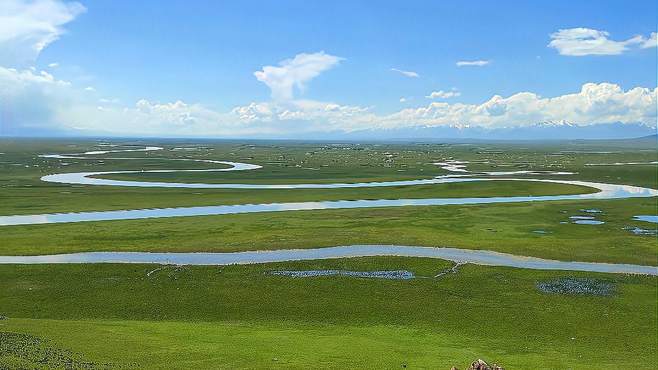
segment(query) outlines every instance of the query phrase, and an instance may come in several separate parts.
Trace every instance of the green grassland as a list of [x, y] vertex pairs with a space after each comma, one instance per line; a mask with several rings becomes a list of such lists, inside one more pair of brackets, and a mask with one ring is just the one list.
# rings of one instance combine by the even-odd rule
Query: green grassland
[[[613, 368], [623, 366], [636, 369], [651, 368], [655, 352], [656, 315], [637, 315], [656, 311], [656, 279], [647, 277], [536, 271], [463, 265], [455, 274], [432, 277], [449, 264], [435, 260], [406, 258], [367, 258], [221, 267], [169, 267], [146, 276], [155, 267], [143, 265], [0, 266], [0, 306], [8, 319], [0, 322], [0, 332], [22, 332], [42, 338], [51, 338], [52, 347], [66, 349], [91, 363], [163, 368], [230, 368], [234, 367], [301, 368], [316, 367], [339, 368], [400, 368], [404, 363], [413, 368], [448, 368], [481, 357], [502, 363], [509, 368], [534, 368], [538, 362], [549, 368]], [[416, 273], [417, 279], [398, 281], [342, 277], [294, 278], [268, 275], [269, 271], [280, 269], [336, 269], [367, 270], [379, 269], [406, 269]], [[536, 289], [537, 282], [564, 276], [591, 276], [615, 285], [613, 296], [544, 294]]]
[[[658, 290], [656, 277], [530, 270], [465, 265], [456, 273], [433, 278], [451, 263], [432, 259], [380, 257], [221, 267], [167, 267], [148, 276], [154, 265], [0, 265], [0, 315], [8, 317], [0, 323], [0, 368], [402, 368], [462, 368], [477, 357], [503, 364], [507, 368], [653, 368], [656, 355]], [[93, 140], [7, 140], [0, 140], [0, 215], [204, 205], [357, 199], [573, 194], [591, 191], [577, 186], [509, 181], [378, 188], [290, 190], [166, 189], [49, 184], [38, 180], [43, 175], [63, 172], [222, 167], [216, 164], [163, 160], [188, 158], [239, 161], [263, 165], [260, 171], [107, 175], [111, 178], [156, 181], [254, 183], [311, 183], [403, 180], [434, 177], [448, 173], [431, 163], [450, 158], [470, 161], [469, 170], [497, 171], [530, 170], [572, 171], [578, 174], [543, 178], [585, 180], [658, 188], [658, 165], [586, 166], [591, 163], [646, 162], [658, 160], [654, 142], [489, 143], [457, 144], [239, 142], [117, 141], [123, 149], [131, 145], [160, 145], [166, 151], [113, 153], [96, 157], [144, 158], [140, 160], [64, 160], [37, 158], [38, 154], [101, 150]], [[484, 249], [553, 259], [658, 265], [656, 236], [632, 235], [625, 227], [655, 229], [655, 225], [631, 220], [637, 214], [656, 214], [657, 198], [636, 199], [541, 202], [487, 205], [331, 210], [0, 227], [0, 255], [25, 255], [90, 251], [227, 251], [315, 247], [356, 244], [400, 244]], [[404, 281], [342, 277], [296, 278], [268, 275], [274, 269], [411, 270], [418, 278]], [[612, 296], [545, 294], [536, 289], [537, 282], [566, 276], [595, 278], [615, 285]], [[577, 225], [564, 222], [584, 208], [599, 208], [604, 225]], [[196, 150], [170, 150], [193, 146]]]
[[[89, 160], [38, 158], [39, 153], [79, 153], [84, 151], [115, 148], [99, 147], [92, 141], [48, 141], [4, 140], [0, 145], [0, 209], [1, 215], [180, 206], [348, 199], [362, 199], [477, 196], [570, 194], [587, 191], [580, 188], [557, 184], [525, 183], [489, 183], [383, 188], [268, 190], [171, 189], [95, 186], [75, 186], [42, 182], [39, 178], [44, 175], [65, 172], [155, 169], [197, 169], [222, 167], [221, 165], [186, 161], [172, 161], [167, 159], [205, 159], [243, 161], [263, 165], [262, 169], [250, 171], [211, 172], [140, 173], [102, 176], [117, 179], [190, 182], [267, 183], [315, 183], [404, 180], [428, 178], [448, 173], [432, 163], [449, 158], [473, 161], [468, 169], [493, 171], [528, 170], [572, 171], [578, 174], [566, 176], [541, 176], [547, 178], [574, 179], [636, 185], [657, 188], [658, 166], [585, 166], [586, 163], [601, 163], [656, 160], [656, 150], [640, 146], [632, 149], [604, 147], [608, 153], [598, 154], [602, 148], [574, 144], [561, 146], [462, 145], [424, 144], [341, 144], [259, 143], [255, 144], [225, 143], [147, 143], [165, 146], [164, 151], [115, 153], [92, 156], [101, 158]], [[200, 148], [192, 151], [174, 151], [170, 149], [183, 146]], [[121, 148], [130, 148], [141, 144], [137, 142], [122, 143]], [[127, 158], [143, 158], [143, 160], [108, 160], [103, 158]]]

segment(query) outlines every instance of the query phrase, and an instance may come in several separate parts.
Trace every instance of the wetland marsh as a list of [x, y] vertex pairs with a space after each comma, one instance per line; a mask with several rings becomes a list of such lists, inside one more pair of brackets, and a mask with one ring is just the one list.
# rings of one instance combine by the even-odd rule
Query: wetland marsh
[[[622, 363], [642, 369], [656, 353], [650, 343], [656, 331], [656, 235], [628, 231], [656, 229], [650, 221], [656, 212], [656, 149], [618, 142], [494, 144], [240, 142], [3, 140], [0, 146], [0, 213], [2, 240], [0, 274], [5, 288], [0, 295], [0, 330], [15, 344], [0, 349], [0, 365], [29, 364], [45, 349], [63, 354], [56, 359], [92, 366], [180, 367], [216, 367], [207, 357], [222, 342], [221, 363], [237, 367], [256, 364], [262, 367], [306, 367], [329, 358], [335, 366], [397, 367], [405, 364], [434, 368], [480, 356], [505, 363], [509, 368], [525, 368], [541, 357], [555, 367], [586, 368], [594, 361], [607, 368]], [[173, 213], [163, 218], [101, 218], [84, 222], [7, 224], [7, 219], [64, 218], [139, 212], [157, 216], [172, 210], [224, 209], [228, 207], [282, 207], [278, 212]], [[69, 184], [56, 174], [86, 173]], [[349, 350], [350, 346], [388, 355], [373, 356]], [[326, 204], [369, 204], [365, 207], [331, 207]], [[593, 227], [564, 221], [602, 221]], [[498, 334], [485, 340], [476, 334], [483, 330]], [[611, 163], [645, 163], [609, 168]], [[229, 171], [235, 164], [246, 164], [242, 171]], [[154, 357], [154, 345], [164, 350]], [[99, 344], [110, 341], [112, 350]], [[593, 324], [605, 319], [605, 327]]]

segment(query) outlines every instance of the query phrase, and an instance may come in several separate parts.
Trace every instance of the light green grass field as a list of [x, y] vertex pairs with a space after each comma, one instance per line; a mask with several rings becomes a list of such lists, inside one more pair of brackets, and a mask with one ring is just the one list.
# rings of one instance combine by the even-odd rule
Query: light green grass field
[[[69, 349], [86, 361], [165, 368], [265, 367], [398, 368], [404, 363], [415, 368], [449, 368], [479, 357], [501, 362], [510, 368], [530, 368], [538, 362], [552, 368], [590, 368], [593, 362], [606, 369], [623, 363], [631, 368], [651, 368], [651, 360], [656, 354], [655, 342], [656, 316], [636, 314], [656, 312], [656, 278], [563, 272], [548, 272], [472, 266], [462, 266], [457, 273], [432, 278], [449, 264], [434, 260], [405, 258], [370, 258], [364, 259], [284, 263], [249, 266], [167, 268], [147, 276], [154, 266], [101, 265], [0, 267], [1, 282], [0, 305], [9, 319], [0, 322], [0, 331], [18, 331], [53, 340], [51, 346]], [[267, 275], [268, 271], [280, 269], [331, 269], [336, 268], [365, 271], [376, 269], [405, 269], [415, 272], [419, 279], [396, 281], [342, 277], [294, 278]], [[615, 285], [614, 295], [606, 297], [548, 294], [537, 291], [536, 283], [565, 276], [592, 276]]]
[[[451, 264], [439, 260], [389, 257], [297, 262], [229, 267], [166, 267], [147, 276], [157, 265], [0, 265], [0, 316], [0, 368], [104, 367], [153, 368], [387, 368], [461, 368], [478, 357], [510, 368], [652, 368], [657, 352], [658, 293], [656, 277], [529, 270], [465, 265], [455, 274], [433, 277]], [[624, 227], [655, 229], [655, 225], [631, 220], [637, 214], [656, 214], [657, 198], [619, 200], [311, 211], [23, 226], [0, 227], [0, 255], [23, 255], [91, 251], [228, 251], [316, 247], [355, 244], [396, 244], [486, 249], [521, 255], [567, 260], [658, 265], [656, 236], [635, 236]], [[126, 143], [164, 146], [168, 150], [146, 153], [114, 153], [97, 157], [192, 158], [239, 161], [264, 165], [264, 169], [244, 172], [113, 175], [107, 177], [158, 181], [282, 183], [379, 181], [427, 178], [447, 173], [431, 163], [450, 158], [472, 161], [468, 169], [494, 171], [527, 170], [572, 171], [576, 175], [543, 177], [627, 184], [658, 188], [658, 166], [585, 166], [589, 163], [654, 162], [658, 156], [655, 144], [624, 142], [602, 142], [491, 144], [348, 144], [259, 142], [166, 142]], [[48, 184], [38, 180], [43, 175], [61, 172], [180, 168], [208, 168], [208, 164], [157, 159], [129, 160], [60, 160], [37, 158], [41, 153], [75, 153], [99, 149], [94, 142], [70, 140], [48, 141], [2, 140], [0, 153], [0, 215], [203, 205], [354, 199], [573, 194], [588, 191], [580, 187], [546, 183], [512, 182], [472, 183], [368, 189], [278, 190], [149, 189]], [[418, 278], [404, 281], [341, 277], [295, 278], [268, 275], [274, 269], [410, 270]], [[615, 286], [611, 296], [549, 294], [538, 291], [536, 283], [562, 277], [589, 277]], [[598, 226], [563, 223], [586, 207], [604, 211], [597, 218], [607, 223]], [[180, 146], [204, 147], [193, 151], [169, 151]]]

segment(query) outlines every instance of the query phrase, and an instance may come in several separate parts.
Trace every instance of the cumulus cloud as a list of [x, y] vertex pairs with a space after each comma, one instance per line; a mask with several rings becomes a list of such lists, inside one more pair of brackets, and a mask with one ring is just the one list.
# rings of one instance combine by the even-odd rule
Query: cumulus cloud
[[307, 100], [298, 100], [282, 103], [273, 102], [253, 103], [246, 106], [234, 108], [231, 112], [242, 122], [250, 124], [261, 123], [270, 123], [275, 127], [288, 122], [288, 128], [293, 127], [295, 131], [317, 131], [348, 130], [360, 127], [362, 123], [376, 119], [375, 115], [366, 107], [344, 105], [328, 102], [323, 102]]
[[[46, 129], [61, 127], [58, 121], [53, 120], [55, 107], [69, 107], [71, 100], [79, 100], [72, 93], [68, 93], [72, 86], [69, 82], [56, 79], [54, 76], [44, 71], [38, 72], [28, 69], [20, 71], [15, 69], [0, 67], [0, 118], [0, 131], [4, 133], [18, 131], [33, 130], [37, 132]], [[65, 90], [67, 94], [59, 94]]]
[[388, 115], [377, 115], [369, 108], [317, 102], [307, 102], [283, 107], [274, 103], [254, 104], [250, 106], [249, 122], [267, 121], [275, 124], [286, 121], [294, 121], [301, 127], [310, 127], [324, 131], [342, 130], [347, 131], [367, 129], [382, 129], [421, 126], [446, 126], [496, 128], [529, 126], [543, 122], [567, 122], [583, 126], [602, 123], [642, 123], [655, 127], [658, 90], [638, 87], [624, 91], [619, 85], [608, 83], [587, 83], [582, 86], [579, 92], [552, 97], [543, 97], [531, 92], [522, 92], [506, 97], [496, 95], [481, 104], [473, 104], [433, 102], [425, 106], [404, 109]]
[[490, 64], [490, 60], [474, 60], [470, 61], [460, 61], [456, 62], [456, 66], [460, 67], [467, 66], [474, 66], [481, 67]]
[[160, 136], [243, 137], [255, 135], [287, 136], [308, 132], [321, 132], [367, 130], [422, 126], [446, 126], [495, 128], [528, 126], [541, 122], [568, 122], [582, 126], [598, 123], [642, 123], [655, 127], [658, 90], [640, 87], [624, 90], [618, 85], [610, 83], [586, 83], [578, 92], [552, 97], [543, 97], [531, 92], [521, 92], [507, 97], [495, 96], [479, 104], [452, 103], [435, 101], [423, 106], [404, 109], [390, 114], [376, 114], [372, 108], [308, 100], [298, 100], [255, 102], [223, 112], [183, 101], [158, 102], [142, 99], [131, 105], [122, 104], [116, 100], [103, 98], [99, 92], [91, 94], [82, 87], [77, 87], [44, 71], [20, 70], [0, 67], [0, 115], [5, 118], [0, 129], [4, 133], [38, 133], [45, 129], [54, 129], [81, 134], [104, 134]]
[[13, 66], [33, 61], [46, 46], [60, 37], [64, 31], [62, 26], [72, 20], [85, 11], [85, 7], [77, 2], [68, 2], [57, 0], [3, 0], [0, 4], [0, 65]]
[[402, 70], [395, 68], [391, 68], [391, 71], [393, 71], [401, 74], [407, 77], [413, 78], [417, 78], [420, 77], [418, 73], [412, 71], [408, 71]]
[[560, 55], [571, 56], [604, 55], [619, 55], [629, 50], [634, 47], [645, 48], [656, 47], [656, 32], [652, 33], [648, 39], [641, 35], [638, 35], [623, 41], [616, 41], [609, 38], [610, 34], [604, 31], [586, 28], [572, 28], [570, 29], [561, 29], [550, 35], [551, 40], [548, 46], [557, 50]]
[[455, 89], [450, 90], [452, 91], [442, 91], [444, 90], [434, 91], [430, 93], [430, 94], [426, 96], [426, 98], [431, 99], [445, 99], [449, 98], [458, 97], [462, 94], [461, 93]]
[[425, 127], [444, 126], [494, 128], [530, 126], [542, 122], [568, 122], [582, 126], [603, 123], [643, 123], [650, 126], [656, 127], [656, 108], [658, 97], [658, 90], [638, 87], [624, 91], [619, 85], [608, 83], [587, 83], [582, 86], [579, 92], [552, 97], [543, 97], [531, 92], [522, 92], [506, 97], [496, 95], [481, 104], [473, 104], [433, 102], [425, 106], [404, 109], [388, 115], [378, 115], [368, 108], [317, 102], [309, 102], [288, 105], [284, 107], [275, 103], [254, 103], [248, 106], [234, 109], [241, 119], [250, 122], [269, 122], [274, 125], [287, 121], [292, 122], [305, 129], [311, 127], [316, 130], [325, 131], [350, 131], [368, 129], [387, 129], [420, 126]]
[[[531, 92], [522, 92], [506, 97], [496, 95], [481, 104], [448, 103], [435, 101], [425, 106], [403, 109], [390, 114], [378, 114], [370, 107], [295, 99], [294, 94], [321, 73], [339, 64], [342, 58], [324, 53], [299, 54], [274, 66], [266, 66], [253, 74], [272, 90], [273, 101], [252, 103], [222, 112], [200, 105], [182, 101], [160, 102], [142, 99], [130, 105], [105, 96], [91, 87], [79, 86], [53, 76], [55, 66], [51, 65], [49, 71], [39, 71], [32, 67], [20, 69], [6, 67], [2, 58], [16, 59], [19, 50], [31, 50], [27, 55], [34, 59], [43, 48], [62, 34], [61, 26], [85, 10], [80, 4], [51, 0], [30, 1], [6, 0], [0, 6], [0, 124], [0, 134], [35, 134], [56, 131], [80, 134], [165, 136], [238, 137], [277, 135], [285, 136], [308, 132], [352, 131], [421, 126], [469, 126], [490, 128], [524, 126], [547, 121], [566, 121], [581, 125], [616, 122], [629, 123], [641, 122], [656, 127], [657, 89], [638, 87], [626, 90], [613, 83], [587, 83], [577, 92], [554, 97], [543, 97]], [[438, 90], [427, 95], [430, 99], [458, 97], [460, 92]], [[633, 43], [640, 47], [654, 47], [656, 36], [654, 32], [649, 39], [640, 37]], [[489, 61], [459, 61], [458, 66], [484, 66]], [[418, 73], [392, 69], [409, 77], [418, 77]]]
[[610, 83], [587, 83], [582, 86], [580, 92], [549, 98], [544, 98], [532, 92], [521, 92], [508, 97], [495, 96], [481, 104], [471, 104], [434, 102], [424, 107], [403, 110], [386, 117], [386, 123], [392, 126], [408, 124], [432, 126], [441, 125], [474, 126], [493, 128], [529, 126], [541, 122], [569, 122], [579, 125], [620, 122], [625, 123], [643, 123], [656, 127], [656, 110], [658, 89], [651, 89], [638, 87], [625, 91], [618, 85]]
[[647, 48], [658, 47], [658, 35], [656, 32], [652, 32], [647, 40], [640, 45], [641, 48]]
[[293, 92], [294, 88], [303, 90], [306, 83], [316, 77], [321, 73], [336, 66], [343, 58], [331, 55], [323, 51], [309, 54], [305, 53], [297, 54], [294, 58], [281, 61], [278, 66], [264, 66], [261, 71], [254, 72], [254, 76], [260, 81], [266, 84], [271, 90], [273, 99], [278, 100], [289, 100], [293, 98]]

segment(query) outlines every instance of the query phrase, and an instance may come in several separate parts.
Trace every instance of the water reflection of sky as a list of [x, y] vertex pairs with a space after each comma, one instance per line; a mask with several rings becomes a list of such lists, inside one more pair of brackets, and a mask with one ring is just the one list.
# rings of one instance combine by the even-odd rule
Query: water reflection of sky
[[[453, 160], [435, 163], [447, 171], [463, 173], [458, 175], [441, 176], [429, 179], [374, 182], [319, 184], [224, 184], [129, 181], [94, 178], [95, 176], [149, 172], [161, 173], [185, 172], [237, 171], [258, 169], [262, 166], [246, 163], [200, 159], [170, 158], [111, 158], [85, 157], [85, 155], [96, 155], [109, 153], [162, 150], [162, 147], [147, 147], [139, 149], [104, 150], [66, 155], [56, 154], [42, 155], [42, 157], [60, 159], [104, 159], [141, 160], [145, 159], [206, 162], [226, 165], [230, 168], [180, 170], [174, 169], [129, 171], [82, 172], [55, 174], [42, 177], [43, 181], [68, 184], [143, 187], [178, 188], [253, 189], [319, 189], [405, 186], [484, 181], [520, 181], [545, 182], [584, 186], [600, 190], [590, 194], [543, 196], [476, 197], [456, 198], [395, 199], [305, 202], [188, 207], [88, 212], [32, 215], [0, 216], [0, 226], [95, 221], [123, 220], [136, 219], [269, 212], [334, 209], [416, 206], [464, 205], [542, 201], [567, 200], [609, 199], [658, 196], [658, 191], [634, 186], [575, 181], [540, 179], [496, 178], [474, 178], [472, 173], [465, 168], [468, 162]], [[506, 172], [487, 172], [488, 175], [498, 175], [534, 173], [568, 174], [564, 172], [537, 171], [510, 171]]]
[[96, 252], [35, 256], [0, 256], [0, 264], [46, 264], [69, 263], [146, 263], [165, 264], [210, 265], [249, 264], [324, 259], [358, 257], [383, 256], [421, 257], [442, 259], [460, 263], [544, 270], [562, 270], [613, 273], [627, 273], [653, 275], [658, 275], [658, 267], [626, 264], [617, 264], [586, 262], [571, 262], [550, 260], [532, 257], [526, 257], [490, 251], [449, 248], [385, 245], [356, 245], [310, 249], [255, 251], [224, 253], [160, 253], [138, 252]]
[[[465, 205], [565, 200], [608, 199], [639, 197], [649, 197], [658, 195], [658, 191], [651, 189], [625, 185], [593, 183], [580, 181], [521, 179], [473, 179], [454, 178], [450, 179], [434, 179], [442, 182], [487, 181], [528, 181], [547, 182], [586, 186], [601, 190], [597, 193], [570, 195], [539, 196], [483, 197], [455, 198], [388, 199], [372, 200], [350, 200], [307, 202], [210, 206], [108, 211], [11, 216], [0, 216], [0, 226], [17, 225], [95, 221], [123, 220], [153, 218], [214, 215], [311, 210], [417, 206]], [[307, 184], [325, 186], [342, 184]], [[431, 180], [415, 180], [425, 182]]]
[[641, 221], [653, 223], [658, 223], [658, 215], [637, 215], [639, 216], [634, 216], [634, 219], [638, 221]]
[[605, 223], [604, 221], [588, 219], [584, 219], [573, 221], [574, 224], [587, 225], [600, 225]]

